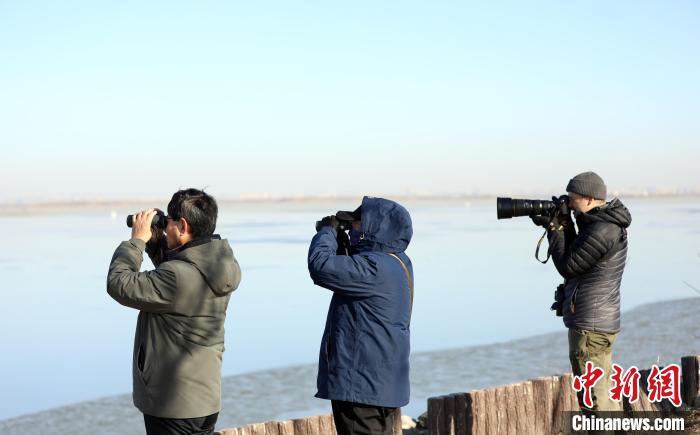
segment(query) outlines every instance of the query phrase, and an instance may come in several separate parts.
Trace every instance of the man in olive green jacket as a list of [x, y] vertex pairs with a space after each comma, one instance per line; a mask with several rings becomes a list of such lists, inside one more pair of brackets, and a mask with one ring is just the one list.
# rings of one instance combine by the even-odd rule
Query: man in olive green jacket
[[[133, 398], [135, 406], [143, 413], [147, 434], [195, 433], [212, 434], [221, 406], [221, 367], [224, 348], [224, 323], [230, 295], [240, 283], [240, 269], [228, 242], [214, 235], [218, 209], [214, 198], [200, 190], [189, 189], [176, 192], [169, 203], [166, 230], [151, 225], [158, 211], [151, 209], [133, 215], [132, 238], [119, 244], [110, 265], [107, 283], [108, 294], [122, 305], [140, 310], [137, 322], [133, 358]], [[139, 272], [144, 251], [148, 252], [157, 269]]]

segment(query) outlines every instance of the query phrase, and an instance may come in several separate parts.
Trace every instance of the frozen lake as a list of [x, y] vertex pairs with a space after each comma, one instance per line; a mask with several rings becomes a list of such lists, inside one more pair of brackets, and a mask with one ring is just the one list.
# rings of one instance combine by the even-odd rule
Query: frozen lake
[[[105, 291], [106, 273], [111, 256], [118, 243], [130, 236], [123, 219], [135, 209], [94, 209], [25, 216], [0, 216], [0, 222], [7, 231], [0, 259], [1, 288], [0, 342], [5, 356], [0, 363], [0, 420], [78, 402], [130, 392], [132, 343], [137, 313], [114, 302]], [[559, 278], [551, 264], [541, 265], [533, 258], [535, 245], [541, 233], [527, 218], [496, 221], [494, 199], [473, 201], [404, 201], [414, 221], [414, 238], [406, 253], [413, 259], [416, 287], [412, 326], [412, 348], [415, 353], [502, 342], [564, 329], [562, 323], [548, 309]], [[330, 298], [329, 292], [312, 284], [306, 268], [306, 254], [316, 220], [340, 209], [354, 209], [359, 203], [311, 203], [226, 204], [221, 207], [217, 232], [230, 241], [243, 272], [243, 282], [231, 298], [226, 325], [227, 334], [223, 373], [227, 376], [293, 366], [306, 367], [303, 379], [310, 378], [309, 395], [314, 395], [313, 368]], [[629, 233], [629, 259], [622, 286], [623, 311], [649, 302], [698, 296], [684, 281], [700, 288], [700, 199], [623, 199], [634, 217]], [[249, 385], [240, 394], [248, 394], [256, 388]], [[287, 417], [293, 409], [277, 413]]]

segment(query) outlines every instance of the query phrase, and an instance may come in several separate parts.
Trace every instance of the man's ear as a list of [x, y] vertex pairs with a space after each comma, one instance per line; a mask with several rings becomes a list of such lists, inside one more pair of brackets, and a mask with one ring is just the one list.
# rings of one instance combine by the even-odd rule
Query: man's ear
[[190, 232], [190, 228], [189, 224], [184, 218], [180, 218], [179, 220], [180, 226], [180, 231], [181, 235], [184, 235], [189, 233]]

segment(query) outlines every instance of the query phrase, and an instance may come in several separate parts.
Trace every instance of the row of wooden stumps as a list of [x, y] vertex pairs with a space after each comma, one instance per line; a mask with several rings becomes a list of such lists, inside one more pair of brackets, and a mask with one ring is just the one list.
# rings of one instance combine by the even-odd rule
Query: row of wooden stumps
[[[333, 418], [330, 414], [328, 415], [316, 416], [291, 420], [251, 424], [239, 428], [225, 429], [218, 432], [222, 435], [337, 435]], [[393, 435], [402, 435], [401, 422], [401, 413], [398, 409], [394, 416], [394, 426]]]
[[[544, 377], [500, 387], [428, 398], [428, 435], [435, 435], [557, 434], [565, 431], [567, 426], [565, 411], [579, 411], [578, 401], [572, 387], [572, 375]], [[331, 414], [291, 420], [260, 423], [219, 431], [223, 435], [337, 435]], [[700, 407], [700, 355], [681, 358], [681, 390], [683, 403], [690, 406]], [[624, 410], [639, 411], [671, 410], [673, 406], [667, 401], [652, 404], [646, 395], [648, 370], [641, 370], [640, 397], [636, 403], [630, 403], [625, 399]], [[398, 411], [394, 419], [394, 435], [401, 435], [401, 415]]]
[[[572, 374], [559, 376], [543, 377], [521, 383], [463, 393], [458, 393], [435, 397], [428, 399], [428, 415], [427, 422], [429, 435], [479, 435], [512, 434], [555, 434], [565, 432], [568, 424], [566, 412], [579, 411], [579, 406], [572, 384]], [[700, 406], [700, 356], [688, 356], [681, 359], [681, 391], [683, 403], [690, 406]], [[627, 399], [622, 403], [625, 411], [672, 411], [675, 407], [667, 400], [657, 403], [650, 402], [646, 394], [647, 390], [646, 380], [650, 370], [640, 370], [640, 399], [632, 404]]]

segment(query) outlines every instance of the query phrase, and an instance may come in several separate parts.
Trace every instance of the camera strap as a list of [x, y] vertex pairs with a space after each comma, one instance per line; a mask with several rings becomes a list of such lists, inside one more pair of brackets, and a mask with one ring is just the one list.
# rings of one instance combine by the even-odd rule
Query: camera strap
[[546, 228], [543, 234], [540, 238], [537, 244], [535, 255], [536, 259], [543, 264], [546, 264], [549, 259], [551, 255], [548, 248], [546, 259], [544, 261], [540, 260], [539, 255], [539, 251], [542, 243], [547, 234], [547, 230]]
[[409, 326], [412, 313], [413, 300], [414, 292], [413, 280], [411, 276], [409, 271], [402, 260], [397, 255], [393, 253], [389, 253], [389, 255], [397, 259], [401, 265], [405, 272], [408, 284], [410, 291], [410, 301], [409, 322]]

